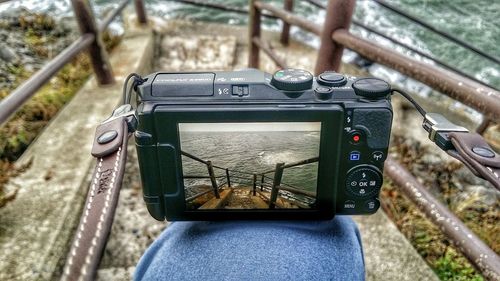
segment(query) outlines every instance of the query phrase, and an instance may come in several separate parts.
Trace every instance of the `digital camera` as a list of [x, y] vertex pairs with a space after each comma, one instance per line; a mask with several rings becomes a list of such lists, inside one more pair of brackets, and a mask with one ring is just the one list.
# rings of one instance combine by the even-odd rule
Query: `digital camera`
[[387, 82], [374, 78], [356, 78], [333, 72], [325, 72], [316, 77], [304, 70], [294, 69], [280, 70], [273, 75], [253, 69], [239, 71], [174, 73], [158, 72], [147, 76], [144, 83], [137, 87], [138, 99], [137, 115], [139, 122], [135, 137], [145, 202], [151, 215], [158, 220], [318, 219], [329, 219], [336, 215], [373, 214], [380, 206], [378, 198], [383, 179], [382, 172], [388, 149], [393, 114], [390, 99], [391, 88]]

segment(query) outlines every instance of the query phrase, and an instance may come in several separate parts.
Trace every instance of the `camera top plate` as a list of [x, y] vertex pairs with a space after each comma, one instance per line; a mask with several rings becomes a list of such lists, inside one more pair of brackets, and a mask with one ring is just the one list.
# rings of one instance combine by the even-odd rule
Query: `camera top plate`
[[359, 79], [360, 87], [353, 87], [358, 78], [333, 72], [326, 72], [314, 78], [308, 71], [293, 69], [280, 70], [273, 75], [255, 69], [227, 72], [195, 72], [177, 73], [157, 72], [146, 77], [146, 82], [138, 87], [140, 102], [157, 101], [165, 101], [176, 104], [180, 103], [184, 104], [243, 103], [258, 103], [262, 102], [271, 103], [336, 103], [340, 101], [366, 99], [374, 102], [378, 100], [387, 100], [389, 86], [385, 81], [370, 77], [372, 85], [379, 85], [380, 87], [371, 88], [369, 95], [363, 90], [363, 86], [367, 81]]

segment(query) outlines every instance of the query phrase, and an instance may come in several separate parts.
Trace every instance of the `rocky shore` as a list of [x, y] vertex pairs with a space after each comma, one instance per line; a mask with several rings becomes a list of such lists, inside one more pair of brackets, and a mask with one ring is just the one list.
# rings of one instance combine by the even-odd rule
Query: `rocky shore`
[[45, 62], [55, 56], [78, 36], [76, 26], [74, 20], [69, 18], [63, 18], [57, 21], [52, 17], [42, 14], [35, 13], [22, 9], [6, 11], [0, 14], [0, 89], [10, 88], [14, 84], [20, 72], [26, 72], [31, 73], [41, 68]]

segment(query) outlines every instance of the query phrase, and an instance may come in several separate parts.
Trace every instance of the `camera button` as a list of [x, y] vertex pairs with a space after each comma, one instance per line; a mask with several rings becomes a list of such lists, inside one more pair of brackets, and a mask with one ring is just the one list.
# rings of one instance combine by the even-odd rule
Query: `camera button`
[[376, 193], [382, 184], [382, 177], [378, 169], [372, 166], [368, 165], [364, 165], [355, 167], [348, 172], [346, 182], [346, 187], [349, 192], [354, 195], [362, 197], [368, 197]]
[[380, 204], [379, 200], [375, 199], [371, 199], [366, 201], [365, 200], [364, 207], [366, 211], [371, 212], [375, 211], [379, 208]]
[[333, 91], [330, 87], [319, 86], [315, 88], [315, 92], [317, 97], [322, 100], [330, 99], [332, 95]]
[[355, 206], [355, 201], [351, 200], [346, 200], [344, 203], [344, 209], [355, 209], [356, 205]]
[[232, 88], [232, 95], [241, 97], [249, 95], [249, 91], [248, 86], [242, 85], [233, 85]]
[[319, 75], [318, 80], [317, 78], [318, 83], [327, 86], [335, 87], [339, 87], [344, 86], [347, 82], [347, 80], [345, 76], [336, 72], [328, 71]]
[[349, 155], [349, 160], [352, 161], [359, 161], [361, 158], [361, 153], [357, 151], [352, 151]]
[[372, 153], [371, 157], [372, 161], [377, 162], [381, 162], [385, 160], [385, 154], [382, 152], [380, 151], [376, 151]]
[[362, 136], [362, 134], [358, 131], [352, 131], [349, 135], [349, 140], [351, 143], [356, 145], [361, 143], [363, 139]]

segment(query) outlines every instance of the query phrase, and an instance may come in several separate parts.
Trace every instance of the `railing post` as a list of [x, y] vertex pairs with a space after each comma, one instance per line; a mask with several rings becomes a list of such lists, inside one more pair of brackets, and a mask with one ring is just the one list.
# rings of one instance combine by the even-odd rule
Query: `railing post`
[[[288, 46], [289, 44], [290, 24], [286, 23], [288, 22], [283, 21], [283, 25], [280, 41], [283, 45]], [[294, 0], [284, 0], [284, 10], [292, 13], [293, 9]]]
[[257, 175], [255, 174], [253, 174], [253, 196], [256, 196], [257, 178]]
[[99, 33], [89, 5], [86, 0], [71, 0], [76, 20], [82, 34], [93, 34], [95, 38], [93, 43], [88, 47], [89, 54], [95, 75], [99, 84], [104, 85], [113, 84], [115, 81], [110, 64], [108, 60], [108, 55]]
[[228, 187], [231, 187], [230, 177], [229, 170], [227, 167], [225, 171], [226, 173], [226, 175]]
[[217, 182], [215, 176], [214, 170], [211, 161], [207, 161], [207, 166], [211, 182], [212, 187], [214, 192], [215, 197], [218, 199], [220, 198], [220, 195], [219, 195]]
[[260, 190], [263, 191], [264, 180], [265, 178], [264, 174], [262, 174], [261, 179]]
[[134, 0], [135, 8], [138, 22], [143, 25], [147, 24], [147, 16], [145, 10], [144, 4], [142, 0]]
[[277, 163], [276, 165], [273, 183], [271, 192], [269, 205], [269, 209], [273, 209], [275, 208], [275, 204], [278, 196], [279, 187], [281, 183], [284, 167], [285, 163]]
[[315, 74], [318, 75], [325, 71], [331, 70], [338, 71], [341, 61], [343, 50], [343, 46], [334, 42], [332, 39], [333, 32], [339, 29], [344, 29], [348, 30], [350, 25], [355, 5], [355, 0], [329, 0], [327, 8], [327, 12], [322, 32], [320, 37], [321, 41], [315, 68]]
[[252, 68], [259, 68], [259, 47], [253, 41], [254, 37], [260, 38], [261, 30], [261, 14], [260, 10], [256, 8], [254, 4], [257, 0], [249, 0], [249, 39], [248, 37], [249, 53], [248, 66]]

